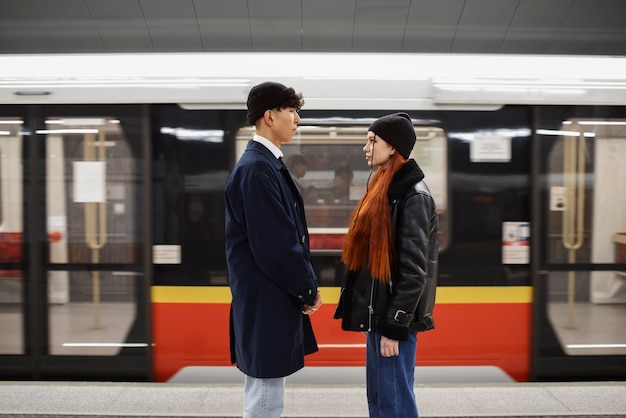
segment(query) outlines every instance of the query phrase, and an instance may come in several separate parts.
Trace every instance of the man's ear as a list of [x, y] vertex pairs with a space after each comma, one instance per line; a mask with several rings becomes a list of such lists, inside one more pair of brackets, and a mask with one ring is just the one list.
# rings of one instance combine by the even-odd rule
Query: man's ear
[[267, 124], [271, 126], [272, 124], [273, 126], [273, 120], [272, 111], [273, 110], [269, 109], [265, 111], [263, 116], [266, 123]]

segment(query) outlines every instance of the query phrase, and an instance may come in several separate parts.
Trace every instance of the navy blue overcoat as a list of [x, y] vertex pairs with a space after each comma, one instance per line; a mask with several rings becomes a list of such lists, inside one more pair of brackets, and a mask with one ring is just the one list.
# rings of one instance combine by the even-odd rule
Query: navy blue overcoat
[[244, 374], [259, 378], [271, 378], [287, 376], [304, 367], [304, 356], [318, 350], [309, 317], [301, 312], [303, 304], [313, 305], [316, 297], [318, 282], [310, 262], [309, 239], [302, 197], [283, 162], [279, 160], [261, 143], [250, 141], [244, 153], [231, 174], [225, 190], [226, 212], [226, 253], [232, 297], [230, 326], [231, 344], [231, 359]]

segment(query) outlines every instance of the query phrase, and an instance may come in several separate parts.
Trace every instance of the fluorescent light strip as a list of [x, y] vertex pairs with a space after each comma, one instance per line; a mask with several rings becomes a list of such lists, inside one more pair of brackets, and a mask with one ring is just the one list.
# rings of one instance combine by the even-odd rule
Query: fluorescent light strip
[[137, 348], [146, 347], [149, 345], [146, 343], [63, 343], [62, 346], [67, 347], [124, 347]]
[[626, 344], [570, 344], [566, 347], [573, 349], [594, 349], [615, 348], [626, 348]]
[[578, 121], [578, 124], [583, 125], [591, 125], [610, 126], [621, 126], [626, 125], [626, 121], [586, 121], [580, 120], [582, 121]]
[[[580, 135], [580, 132], [575, 131], [555, 130], [542, 129], [538, 129], [537, 128], [536, 133], [540, 135], [568, 136], [577, 137]], [[584, 137], [595, 137], [595, 133], [593, 132], [584, 132]]]
[[[117, 88], [130, 87], [146, 87], [150, 88], [159, 87], [182, 88], [186, 87], [190, 88], [205, 87], [241, 87], [246, 88], [250, 85], [247, 83], [233, 83], [227, 84], [208, 81], [172, 80], [155, 80], [141, 81], [133, 80], [125, 81], [107, 80], [90, 82], [74, 80], [60, 80], [40, 82], [36, 81], [15, 83], [6, 83], [0, 82], [0, 87], [7, 88], [11, 88], [17, 90], [15, 94], [20, 95], [48, 95], [52, 93], [41, 89], [46, 89], [58, 87], [102, 88], [117, 87]], [[35, 87], [39, 90], [19, 90], [22, 89], [30, 89]]]
[[50, 130], [37, 130], [36, 133], [39, 134], [86, 134], [91, 133], [95, 134], [99, 132], [99, 130], [97, 129], [54, 129]]

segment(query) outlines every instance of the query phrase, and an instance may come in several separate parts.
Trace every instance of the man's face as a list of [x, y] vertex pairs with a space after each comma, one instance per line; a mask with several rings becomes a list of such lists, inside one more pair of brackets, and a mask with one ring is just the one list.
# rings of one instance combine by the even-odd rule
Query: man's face
[[282, 143], [290, 142], [297, 131], [297, 127], [301, 120], [296, 108], [284, 108], [282, 109], [271, 109], [271, 115], [274, 123], [272, 127], [273, 132], [280, 141]]

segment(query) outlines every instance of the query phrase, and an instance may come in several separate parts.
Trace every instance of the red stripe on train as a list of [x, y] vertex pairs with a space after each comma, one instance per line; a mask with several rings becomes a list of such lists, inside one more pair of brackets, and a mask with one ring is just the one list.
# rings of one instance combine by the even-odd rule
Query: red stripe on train
[[[530, 374], [531, 326], [531, 303], [448, 304], [439, 304], [435, 309], [436, 330], [418, 334], [417, 366], [469, 366], [486, 365], [499, 367], [517, 381], [528, 381]], [[154, 303], [153, 307], [154, 339], [154, 376], [156, 381], [166, 381], [182, 368], [188, 366], [230, 366], [229, 355], [228, 320], [229, 304], [165, 303]], [[307, 357], [306, 366], [360, 366], [365, 364], [364, 336], [360, 333], [342, 331], [338, 320], [332, 318], [336, 304], [325, 305], [311, 317], [318, 342], [322, 347], [319, 352]]]

